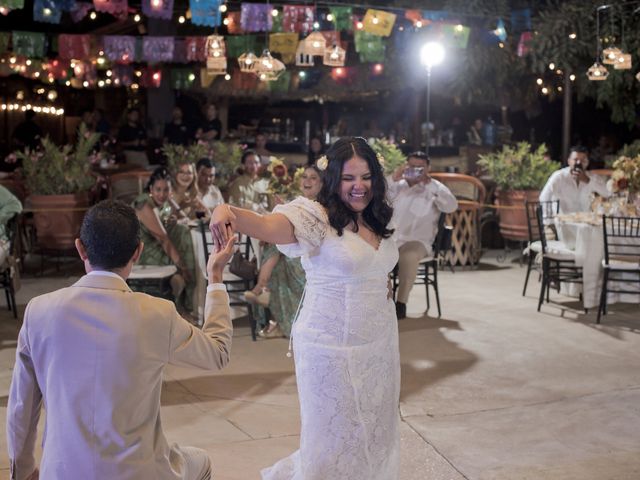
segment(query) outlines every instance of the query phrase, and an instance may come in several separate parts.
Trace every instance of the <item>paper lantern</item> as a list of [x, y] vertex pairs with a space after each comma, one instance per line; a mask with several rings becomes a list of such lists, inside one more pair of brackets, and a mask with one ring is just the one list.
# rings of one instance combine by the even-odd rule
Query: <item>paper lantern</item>
[[305, 41], [299, 43], [296, 53], [296, 58], [295, 62], [296, 66], [307, 67], [314, 66], [314, 57], [306, 51], [305, 46]]
[[617, 60], [623, 53], [618, 47], [613, 46], [604, 49], [602, 53], [603, 58], [602, 63], [608, 65], [615, 65]]
[[286, 69], [285, 65], [279, 60], [273, 57], [268, 49], [265, 49], [258, 60], [254, 70], [254, 72], [260, 80], [267, 81], [276, 80]]
[[207, 58], [206, 69], [209, 75], [223, 75], [227, 73], [227, 60], [225, 56], [221, 57], [211, 57]]
[[252, 52], [248, 52], [243, 54], [238, 58], [238, 62], [241, 72], [249, 73], [253, 73], [256, 67], [258, 60], [257, 56]]
[[224, 37], [217, 35], [211, 35], [207, 37], [206, 52], [207, 58], [218, 58], [226, 56], [226, 51]]
[[617, 58], [615, 63], [614, 64], [614, 69], [617, 70], [622, 70], [631, 69], [632, 67], [632, 58], [631, 54], [627, 54], [623, 53]]
[[312, 32], [303, 42], [303, 48], [306, 53], [313, 56], [323, 56], [326, 49], [326, 40], [323, 34], [319, 32]]
[[323, 64], [327, 66], [336, 67], [340, 67], [344, 66], [346, 58], [346, 50], [337, 45], [333, 45], [335, 46], [326, 49], [323, 58]]
[[607, 79], [609, 73], [606, 67], [600, 63], [596, 61], [588, 70], [587, 75], [589, 80], [596, 81], [603, 81]]

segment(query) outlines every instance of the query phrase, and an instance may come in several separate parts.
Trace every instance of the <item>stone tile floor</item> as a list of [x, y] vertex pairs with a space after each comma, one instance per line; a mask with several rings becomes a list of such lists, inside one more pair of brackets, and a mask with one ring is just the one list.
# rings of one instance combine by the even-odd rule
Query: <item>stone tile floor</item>
[[[538, 285], [533, 278], [526, 298], [520, 295], [525, 272], [516, 262], [496, 263], [495, 252], [487, 252], [478, 269], [444, 270], [440, 276], [443, 318], [424, 315], [426, 305], [423, 287], [414, 287], [408, 307], [410, 317], [399, 322], [402, 369], [401, 414], [402, 480], [516, 479], [640, 480], [640, 308], [636, 305], [614, 305], [601, 326], [595, 325], [595, 312], [584, 313], [575, 300], [552, 293], [552, 302], [536, 313]], [[258, 480], [260, 470], [298, 448], [299, 419], [293, 362], [285, 356], [288, 343], [283, 339], [251, 341], [248, 322], [237, 312], [231, 365], [217, 374], [171, 367], [166, 372], [162, 414], [167, 439], [208, 449], [214, 463], [216, 480]], [[8, 471], [4, 430], [7, 398], [15, 352], [16, 323], [4, 309], [0, 313], [0, 451], [0, 477]], [[25, 276], [18, 298], [21, 312], [31, 296], [70, 284], [78, 277], [77, 265], [62, 265], [59, 271], [45, 269], [43, 276]]]

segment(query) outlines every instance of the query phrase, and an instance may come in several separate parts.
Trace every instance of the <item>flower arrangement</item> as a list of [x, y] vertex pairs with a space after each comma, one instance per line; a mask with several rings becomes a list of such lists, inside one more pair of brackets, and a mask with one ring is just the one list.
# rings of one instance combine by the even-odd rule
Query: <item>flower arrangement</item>
[[538, 190], [543, 188], [550, 175], [560, 167], [559, 163], [548, 159], [547, 147], [543, 144], [534, 150], [528, 142], [519, 142], [514, 147], [505, 145], [501, 151], [495, 152], [480, 156], [478, 163], [495, 181], [499, 189], [504, 191], [523, 190]]
[[16, 157], [22, 160], [22, 169], [26, 186], [30, 193], [40, 195], [55, 195], [72, 194], [89, 190], [96, 182], [96, 177], [91, 174], [91, 157], [93, 149], [101, 134], [89, 132], [84, 124], [81, 124], [75, 146], [67, 145], [60, 147], [46, 137], [42, 139], [40, 148], [33, 150], [28, 148], [23, 151], [16, 152]]
[[284, 200], [293, 198], [301, 194], [299, 186], [299, 179], [304, 170], [303, 168], [297, 169], [293, 176], [290, 175], [286, 165], [281, 158], [271, 157], [271, 160], [267, 170], [270, 174], [269, 179], [268, 193], [272, 195], [276, 195]]
[[627, 192], [632, 193], [636, 193], [640, 192], [640, 155], [632, 157], [626, 156], [619, 157], [612, 165], [614, 170], [610, 179], [607, 184], [608, 189], [613, 193]]
[[162, 147], [162, 151], [166, 158], [168, 168], [173, 172], [178, 170], [179, 165], [186, 163], [195, 163], [202, 158], [208, 158], [214, 163], [216, 170], [217, 184], [219, 188], [225, 188], [239, 166], [242, 153], [242, 149], [239, 144], [220, 141], [214, 141], [212, 142], [198, 142], [187, 146], [167, 144]]
[[377, 153], [378, 160], [381, 164], [386, 175], [392, 174], [399, 166], [404, 165], [406, 161], [406, 157], [402, 151], [394, 144], [384, 139], [376, 139], [371, 145], [372, 149]]

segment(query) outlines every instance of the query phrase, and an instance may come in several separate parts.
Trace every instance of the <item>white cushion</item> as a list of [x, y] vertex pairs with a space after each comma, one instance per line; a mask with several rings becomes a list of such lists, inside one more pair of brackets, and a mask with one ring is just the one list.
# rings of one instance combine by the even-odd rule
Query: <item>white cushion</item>
[[134, 265], [131, 273], [128, 279], [161, 279], [169, 277], [177, 273], [177, 267], [174, 265], [159, 266], [161, 265]]
[[555, 240], [550, 240], [552, 241], [547, 241], [547, 252], [545, 257], [550, 259], [557, 260], [571, 261], [575, 260], [575, 252], [567, 248], [563, 242]]
[[542, 250], [542, 246], [541, 241], [537, 240], [538, 241], [530, 242], [529, 246], [525, 249], [525, 254], [529, 254], [529, 251], [536, 253], [540, 253]]
[[602, 265], [604, 268], [608, 268], [612, 270], [635, 270], [640, 271], [640, 263], [635, 259], [630, 259], [627, 261], [623, 259], [615, 258], [610, 258], [609, 264], [607, 264], [605, 259], [602, 260]]

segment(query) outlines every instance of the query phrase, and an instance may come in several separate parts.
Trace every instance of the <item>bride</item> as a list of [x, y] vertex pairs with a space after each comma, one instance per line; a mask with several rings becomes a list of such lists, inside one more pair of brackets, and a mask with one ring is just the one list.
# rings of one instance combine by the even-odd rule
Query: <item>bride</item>
[[292, 334], [301, 416], [300, 450], [262, 471], [262, 480], [393, 480], [398, 478], [399, 460], [399, 415], [398, 410], [400, 379], [398, 335], [394, 304], [388, 293], [388, 275], [399, 257], [388, 226], [393, 211], [386, 201], [386, 187], [382, 168], [373, 150], [363, 138], [341, 138], [318, 161], [318, 167], [325, 170], [324, 183], [317, 202], [300, 197], [290, 203], [276, 207], [273, 214], [264, 215], [223, 204], [215, 209], [210, 226], [215, 242], [220, 246], [236, 231], [275, 244], [287, 256], [301, 256], [307, 278], [306, 295]]

